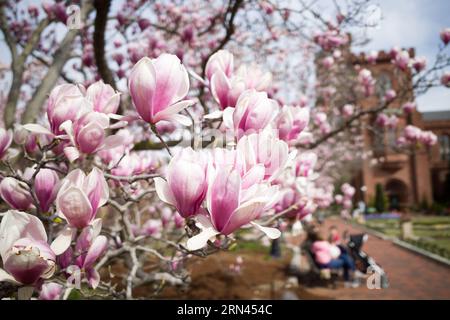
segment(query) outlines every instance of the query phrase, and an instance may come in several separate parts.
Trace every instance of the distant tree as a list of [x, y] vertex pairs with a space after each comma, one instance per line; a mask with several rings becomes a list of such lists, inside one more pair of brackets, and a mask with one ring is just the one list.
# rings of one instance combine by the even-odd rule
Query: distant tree
[[378, 183], [379, 184], [376, 184], [375, 206], [376, 210], [381, 213], [385, 211], [386, 206], [385, 199], [384, 190], [382, 184]]

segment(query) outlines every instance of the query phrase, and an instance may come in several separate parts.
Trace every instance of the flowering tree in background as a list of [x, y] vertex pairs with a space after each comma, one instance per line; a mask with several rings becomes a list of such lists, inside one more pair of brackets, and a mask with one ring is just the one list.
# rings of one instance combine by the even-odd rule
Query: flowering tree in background
[[[388, 90], [381, 99], [374, 99], [376, 82], [370, 71], [357, 64], [348, 65], [350, 30], [372, 27], [365, 22], [369, 1], [351, 1], [344, 7], [332, 4], [333, 19], [324, 18], [315, 4], [301, 1], [293, 7], [282, 1], [115, 1], [74, 1], [40, 2], [24, 1], [1, 1], [0, 26], [10, 54], [10, 65], [2, 64], [0, 70], [4, 83], [2, 101], [4, 128], [0, 128], [0, 195], [4, 202], [0, 227], [1, 281], [8, 284], [0, 286], [2, 296], [49, 299], [67, 298], [74, 286], [87, 298], [93, 295], [133, 299], [133, 288], [155, 282], [155, 295], [161, 290], [160, 284], [186, 286], [191, 278], [184, 267], [189, 257], [209, 255], [232, 246], [243, 233], [265, 234], [269, 239], [279, 238], [278, 221], [287, 218], [301, 219], [334, 203], [342, 204], [344, 215], [349, 214], [356, 189], [347, 183], [340, 186], [358, 162], [373, 155], [363, 150], [361, 127], [369, 127], [379, 133], [396, 127], [400, 117], [407, 117], [414, 109], [414, 97], [437, 85], [449, 86], [447, 46], [450, 40], [450, 29], [444, 29], [441, 35], [442, 43], [434, 61], [429, 67], [423, 58], [412, 58], [407, 51], [394, 48], [391, 53], [402, 92]], [[401, 153], [419, 145], [429, 146], [437, 142], [434, 134], [409, 125], [392, 147]], [[375, 53], [363, 57], [370, 63], [377, 60]], [[362, 100], [371, 107], [362, 107]]]

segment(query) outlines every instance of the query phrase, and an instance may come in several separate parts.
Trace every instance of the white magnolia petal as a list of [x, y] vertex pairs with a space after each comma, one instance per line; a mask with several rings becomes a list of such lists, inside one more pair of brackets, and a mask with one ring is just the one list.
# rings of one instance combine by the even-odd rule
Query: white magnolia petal
[[63, 151], [64, 151], [65, 156], [67, 157], [70, 162], [74, 162], [76, 160], [80, 157], [80, 154], [77, 148], [73, 147], [65, 147]]
[[118, 120], [122, 120], [126, 117], [125, 116], [117, 114], [112, 113], [108, 113], [107, 116], [111, 119]]
[[38, 124], [26, 124], [22, 126], [22, 127], [27, 130], [34, 133], [49, 135], [53, 135], [53, 133], [48, 129]]
[[51, 248], [53, 252], [57, 255], [59, 255], [63, 253], [68, 249], [71, 244], [72, 240], [76, 233], [76, 228], [67, 227], [60, 232], [60, 233], [51, 244]]
[[117, 135], [113, 135], [106, 137], [103, 143], [103, 145], [101, 149], [103, 150], [115, 148], [119, 146], [124, 145], [125, 141], [123, 136], [119, 135], [115, 134]]
[[264, 227], [254, 222], [251, 222], [251, 224], [267, 235], [270, 239], [276, 239], [280, 237], [281, 236], [281, 232], [278, 229], [270, 227]]
[[69, 138], [69, 139], [73, 145], [76, 145], [73, 128], [73, 124], [71, 120], [66, 120], [60, 125], [59, 130], [65, 131]]
[[163, 120], [165, 120], [171, 122], [177, 122], [184, 126], [188, 126], [192, 125], [192, 122], [190, 118], [186, 116], [178, 114], [175, 114], [170, 116]]
[[198, 234], [194, 236], [187, 240], [186, 244], [186, 248], [190, 251], [194, 251], [198, 250], [202, 248], [207, 244], [208, 240], [215, 236], [216, 235], [220, 233], [213, 228], [207, 228], [205, 229], [204, 229]]
[[226, 128], [230, 129], [234, 128], [233, 123], [233, 115], [235, 108], [230, 107], [226, 107], [228, 108], [224, 109], [222, 117], [223, 117], [223, 121]]
[[90, 224], [93, 230], [93, 238], [97, 237], [100, 234], [102, 226], [102, 219], [100, 218], [96, 218], [98, 219], [94, 219]]
[[183, 100], [172, 105], [161, 111], [156, 113], [154, 117], [155, 121], [165, 120], [169, 118], [173, 115], [177, 114], [188, 107], [194, 104], [196, 102], [193, 100]]
[[222, 118], [223, 112], [224, 111], [218, 110], [217, 110], [213, 112], [205, 115], [202, 117], [205, 119], [218, 119]]
[[155, 177], [157, 178], [154, 178], [155, 188], [157, 194], [161, 201], [165, 202], [171, 205], [175, 205], [176, 201], [168, 185], [167, 181], [159, 177]]
[[126, 121], [117, 121], [119, 122], [115, 123], [114, 124], [109, 126], [109, 129], [119, 129], [124, 127], [128, 125], [128, 122]]

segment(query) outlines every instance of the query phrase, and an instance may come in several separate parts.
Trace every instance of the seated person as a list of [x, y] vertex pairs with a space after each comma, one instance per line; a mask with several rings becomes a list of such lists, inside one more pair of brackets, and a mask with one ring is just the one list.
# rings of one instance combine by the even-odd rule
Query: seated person
[[[353, 259], [347, 254], [345, 250], [343, 251], [336, 245], [326, 241], [322, 234], [318, 233], [315, 237], [315, 240], [312, 244], [311, 250], [314, 255], [315, 260], [319, 268], [328, 269], [343, 269], [343, 275], [346, 282], [346, 286], [350, 284], [351, 276], [355, 270], [355, 265]], [[355, 282], [352, 286], [356, 286]]]
[[338, 228], [334, 225], [332, 225], [329, 229], [329, 231], [328, 242], [340, 248], [341, 254], [347, 254], [347, 250], [343, 243], [343, 241], [339, 233]]
[[336, 245], [340, 245], [341, 243], [341, 237], [336, 226], [334, 225], [332, 225], [329, 229], [329, 242]]

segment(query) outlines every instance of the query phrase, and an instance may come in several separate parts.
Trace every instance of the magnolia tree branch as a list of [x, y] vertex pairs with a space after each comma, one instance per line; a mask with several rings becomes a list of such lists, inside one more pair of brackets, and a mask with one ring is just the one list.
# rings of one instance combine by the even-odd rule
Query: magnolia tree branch
[[[62, 70], [66, 62], [70, 57], [72, 52], [72, 44], [80, 30], [76, 29], [73, 29], [68, 31], [55, 54], [53, 62], [49, 68], [41, 83], [34, 93], [22, 117], [22, 123], [29, 123], [34, 121], [40, 112], [48, 94], [54, 86], [59, 78]], [[80, 18], [82, 22], [86, 21], [89, 14], [93, 9], [91, 1], [83, 1], [80, 13]]]
[[114, 77], [109, 67], [105, 57], [105, 31], [108, 19], [107, 18], [111, 3], [111, 0], [94, 0], [94, 6], [96, 10], [96, 16], [94, 24], [95, 29], [93, 34], [94, 54], [98, 72], [101, 77], [105, 83], [110, 84], [115, 90], [116, 88]]
[[17, 51], [17, 41], [9, 31], [8, 21], [4, 10], [5, 6], [0, 9], [0, 27], [4, 35], [7, 44], [10, 50], [12, 63], [11, 62], [12, 76], [12, 81], [7, 100], [6, 106], [4, 112], [4, 117], [5, 127], [10, 128], [15, 121], [16, 110], [22, 84], [22, 80], [26, 65], [26, 61], [29, 56], [36, 47], [40, 40], [40, 37], [43, 31], [49, 24], [49, 19], [42, 19], [32, 34], [30, 38], [20, 54]]
[[0, 29], [1, 29], [5, 39], [7, 45], [8, 45], [12, 58], [11, 56], [13, 63], [14, 66], [14, 62], [17, 58], [17, 55], [16, 40], [12, 34], [11, 33], [9, 29], [8, 23], [6, 15], [5, 10], [7, 4], [7, 0], [2, 0], [0, 3]]

